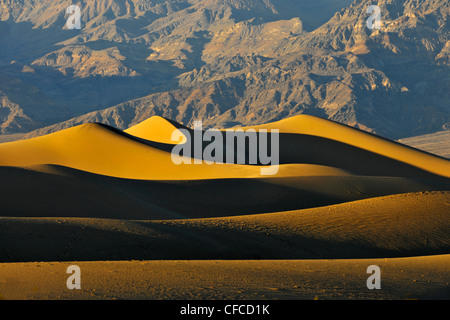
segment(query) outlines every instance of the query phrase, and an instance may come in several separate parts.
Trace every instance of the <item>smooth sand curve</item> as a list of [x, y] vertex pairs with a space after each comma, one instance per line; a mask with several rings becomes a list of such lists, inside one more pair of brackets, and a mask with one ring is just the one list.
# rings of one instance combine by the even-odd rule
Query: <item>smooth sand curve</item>
[[399, 257], [450, 253], [450, 192], [426, 192], [403, 194], [362, 200], [324, 207], [275, 213], [215, 218], [163, 220], [158, 221], [79, 218], [0, 218], [0, 261], [9, 262], [80, 260], [116, 260], [139, 259], [147, 260], [182, 259], [245, 259], [366, 258]]

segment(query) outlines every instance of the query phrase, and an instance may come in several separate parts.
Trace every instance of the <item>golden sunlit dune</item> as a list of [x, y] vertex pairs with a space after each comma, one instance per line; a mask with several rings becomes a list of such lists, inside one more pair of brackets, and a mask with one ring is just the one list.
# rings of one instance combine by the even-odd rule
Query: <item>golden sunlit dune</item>
[[[174, 131], [178, 130], [175, 124], [160, 117], [153, 117], [124, 132], [102, 125], [93, 123], [78, 126], [45, 136], [19, 141], [0, 144], [0, 166], [11, 166], [59, 165], [98, 174], [122, 178], [148, 180], [183, 180], [233, 178], [261, 178], [261, 166], [213, 163], [215, 164], [186, 164], [176, 165], [172, 162], [170, 150], [158, 147], [158, 143], [168, 143]], [[449, 177], [449, 161], [330, 121], [308, 116], [299, 116], [275, 123], [253, 127], [257, 129], [279, 129], [282, 133], [280, 137], [280, 168], [273, 177], [306, 176], [341, 176], [353, 173], [367, 175], [390, 176], [405, 176], [433, 179], [433, 175]]]
[[[356, 174], [386, 176], [399, 176], [416, 177], [424, 179], [435, 179], [434, 175], [450, 177], [450, 164], [448, 160], [373, 135], [335, 122], [307, 115], [301, 115], [268, 124], [242, 128], [245, 130], [250, 129], [258, 130], [263, 129], [269, 130], [275, 129], [280, 131], [280, 163], [306, 163], [338, 168]], [[127, 133], [134, 134], [140, 138], [172, 144], [171, 135], [175, 130], [181, 126], [161, 117], [153, 117], [137, 125], [126, 130]], [[192, 134], [192, 130], [182, 127]]]
[[[261, 177], [261, 167], [230, 164], [183, 164], [177, 165], [172, 162], [171, 153], [146, 144], [142, 141], [103, 125], [93, 123], [81, 125], [48, 135], [27, 140], [5, 143], [0, 145], [0, 166], [32, 166], [46, 164], [64, 166], [93, 173], [122, 178], [146, 180], [181, 180], [235, 178], [256, 178]], [[280, 166], [276, 177], [296, 176], [325, 175], [347, 175], [345, 171], [335, 168], [317, 165], [303, 164], [291, 164]]]
[[[87, 1], [0, 0], [0, 299], [90, 299], [94, 300], [151, 299], [144, 314], [150, 318], [163, 313], [163, 317], [187, 320], [245, 314], [277, 319], [309, 316], [298, 299], [450, 299], [450, 128], [449, 79], [450, 45], [448, 28], [449, 0], [402, 1], [398, 0], [115, 0]], [[357, 309], [322, 308], [314, 302], [312, 316], [324, 318], [323, 311], [331, 311], [331, 316], [357, 314]], [[117, 306], [110, 305], [96, 309], [103, 315]], [[34, 318], [41, 313], [34, 306], [27, 309]], [[132, 307], [127, 316], [142, 316]], [[415, 312], [411, 304], [400, 312]], [[441, 314], [432, 306], [427, 314]], [[282, 304], [271, 300], [294, 300]], [[12, 314], [24, 313], [18, 308]]]
[[[192, 134], [193, 130], [161, 117], [153, 117], [124, 131], [96, 123], [84, 124], [41, 137], [0, 144], [0, 192], [3, 198], [0, 204], [0, 262], [0, 273], [10, 275], [13, 269], [24, 282], [22, 287], [0, 282], [0, 298], [131, 298], [168, 298], [187, 297], [216, 298], [215, 292], [193, 292], [189, 286], [201, 282], [210, 287], [226, 283], [222, 279], [233, 278], [240, 290], [257, 289], [236, 278], [236, 271], [251, 274], [254, 281], [272, 282], [274, 272], [288, 272], [289, 276], [280, 280], [277, 293], [263, 285], [256, 294], [239, 294], [227, 287], [220, 292], [225, 297], [251, 298], [316, 297], [318, 288], [327, 288], [331, 277], [343, 273], [353, 273], [346, 278], [346, 287], [323, 297], [345, 296], [352, 299], [361, 297], [359, 271], [363, 274], [371, 259], [387, 268], [400, 265], [405, 269], [417, 263], [414, 276], [432, 270], [431, 281], [441, 281], [445, 274], [450, 248], [450, 161], [331, 121], [303, 115], [273, 123], [245, 128], [279, 130], [279, 168], [274, 176], [263, 176], [261, 170], [267, 166], [244, 164], [175, 164], [172, 160], [171, 148], [188, 144], [187, 136], [179, 145], [172, 141], [172, 134]], [[24, 275], [25, 269], [36, 265], [32, 261], [49, 261], [41, 266], [49, 272], [69, 261], [83, 267], [100, 278], [109, 266], [125, 272], [116, 280], [130, 285], [126, 294], [117, 286], [93, 281], [88, 275], [83, 281], [84, 290], [78, 295], [61, 291], [51, 282], [30, 294], [27, 286], [34, 281], [47, 281], [45, 274], [38, 277]], [[428, 282], [422, 286], [405, 285], [404, 291], [386, 290], [382, 297], [405, 297], [413, 287], [417, 297], [441, 297], [448, 292]], [[142, 286], [131, 284], [144, 268], [153, 272], [145, 279], [173, 289], [171, 293], [142, 291]], [[406, 277], [398, 270], [384, 276], [388, 286], [404, 285]], [[287, 289], [294, 281], [316, 281], [311, 291]], [[167, 269], [181, 277], [180, 272], [190, 272], [192, 278], [175, 281], [166, 274]], [[287, 271], [298, 267], [310, 268], [315, 275]], [[323, 276], [326, 268], [340, 268], [338, 273], [331, 271]], [[284, 259], [336, 259], [332, 260], [288, 260]], [[105, 289], [98, 295], [92, 293], [100, 287]], [[124, 260], [151, 260], [138, 263]], [[216, 266], [221, 268], [219, 281]]]
[[301, 134], [316, 136], [341, 142], [381, 155], [397, 160], [435, 174], [450, 178], [450, 161], [406, 146], [386, 139], [381, 138], [372, 134], [328, 120], [308, 115], [299, 115], [290, 118], [268, 124], [246, 127], [242, 129], [251, 128], [256, 130], [261, 129], [277, 129], [284, 133]]
[[[177, 126], [173, 123], [164, 118], [157, 116], [153, 116], [146, 120], [145, 120], [138, 124], [123, 131], [129, 134], [139, 138], [156, 142], [168, 144], [175, 144], [176, 142], [172, 140], [172, 135], [177, 133], [178, 130], [181, 126], [177, 124]], [[185, 139], [178, 142], [180, 143], [184, 143]], [[182, 135], [181, 133], [178, 134]]]

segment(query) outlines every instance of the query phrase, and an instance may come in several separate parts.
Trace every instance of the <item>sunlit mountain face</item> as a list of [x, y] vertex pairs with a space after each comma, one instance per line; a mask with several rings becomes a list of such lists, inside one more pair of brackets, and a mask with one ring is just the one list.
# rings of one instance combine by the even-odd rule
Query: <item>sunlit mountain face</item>
[[96, 120], [124, 130], [156, 114], [190, 126], [197, 120], [202, 120], [205, 126], [221, 128], [271, 122], [299, 114], [308, 114], [337, 121], [393, 139], [446, 130], [450, 124], [449, 95], [449, 29], [447, 20], [449, 9], [448, 1], [379, 1], [380, 15], [380, 29], [366, 27], [373, 13], [366, 13], [371, 1], [238, 0], [234, 1], [144, 1], [130, 0], [80, 1], [80, 29], [67, 29], [67, 1], [0, 1], [0, 121], [2, 134], [29, 133], [28, 138]]

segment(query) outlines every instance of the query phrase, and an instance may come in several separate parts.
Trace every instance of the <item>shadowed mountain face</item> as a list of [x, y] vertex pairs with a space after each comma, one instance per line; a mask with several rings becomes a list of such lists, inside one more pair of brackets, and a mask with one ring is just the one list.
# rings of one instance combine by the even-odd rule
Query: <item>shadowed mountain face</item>
[[271, 122], [302, 113], [330, 119], [392, 138], [398, 138], [447, 129], [450, 125], [449, 84], [449, 3], [443, 0], [406, 1], [382, 0], [377, 2], [381, 10], [381, 30], [369, 30], [365, 24], [370, 15], [366, 11], [373, 1], [325, 0], [316, 1], [296, 0], [186, 0], [160, 1], [124, 0], [83, 1], [78, 3], [81, 9], [81, 30], [66, 30], [66, 1], [34, 1], [0, 0], [0, 117], [1, 133], [30, 132], [28, 138], [96, 120], [124, 130], [153, 115], [160, 115], [188, 126], [201, 119], [206, 127], [227, 127]]

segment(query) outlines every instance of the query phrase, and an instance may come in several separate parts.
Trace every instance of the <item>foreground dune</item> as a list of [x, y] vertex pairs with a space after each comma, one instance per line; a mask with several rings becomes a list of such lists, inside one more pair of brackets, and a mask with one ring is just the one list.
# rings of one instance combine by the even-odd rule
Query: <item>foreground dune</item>
[[9, 262], [80, 260], [175, 259], [259, 259], [360, 258], [399, 257], [450, 253], [450, 192], [425, 192], [404, 194], [374, 198], [324, 207], [275, 213], [216, 218], [164, 220], [157, 221], [80, 218], [22, 218], [0, 217], [0, 261]]
[[[3, 279], [0, 283], [0, 299], [149, 299], [153, 300], [168, 299], [230, 300], [265, 299], [430, 299], [450, 299], [448, 271], [450, 267], [450, 255], [409, 258], [338, 260], [304, 260], [250, 261], [246, 260], [230, 261], [217, 260], [195, 261], [132, 261], [66, 262], [6, 263], [0, 264], [0, 273]], [[67, 275], [66, 268], [73, 263], [81, 268], [81, 290], [69, 290], [66, 286]], [[366, 270], [369, 265], [378, 265], [381, 269], [381, 290], [368, 290], [366, 286], [367, 277]]]

